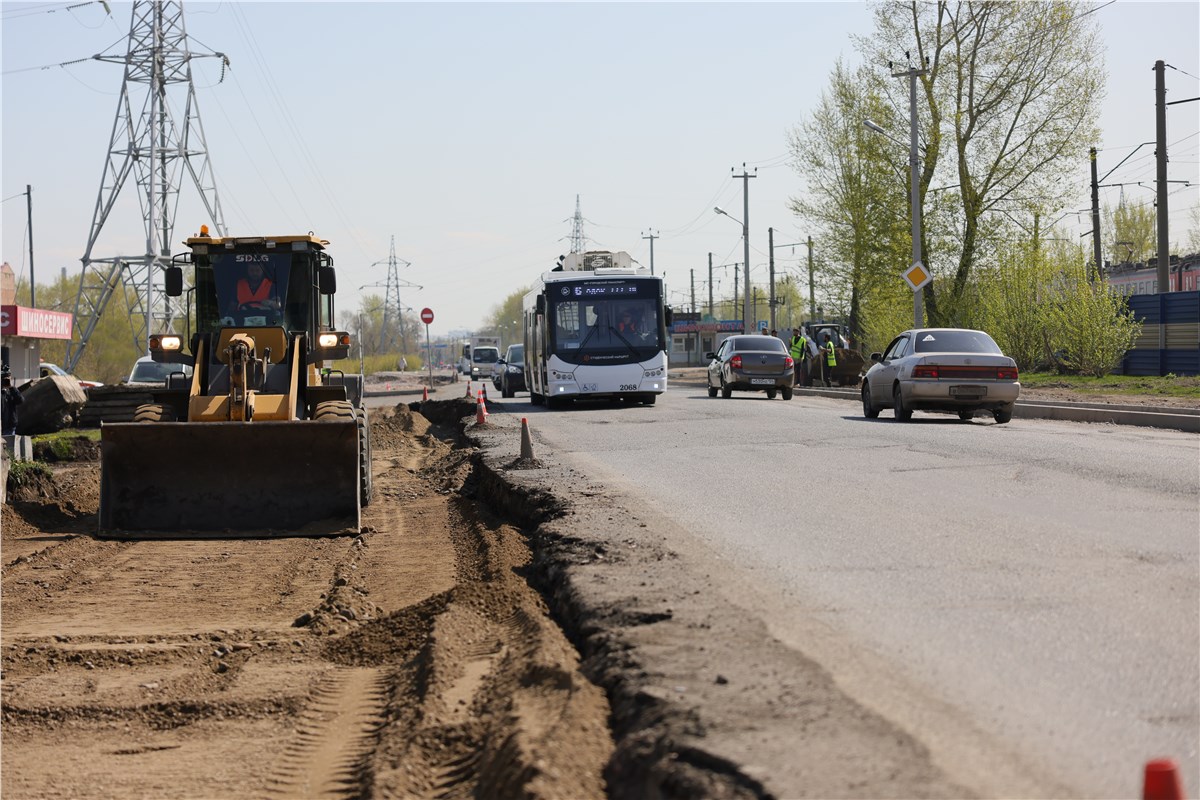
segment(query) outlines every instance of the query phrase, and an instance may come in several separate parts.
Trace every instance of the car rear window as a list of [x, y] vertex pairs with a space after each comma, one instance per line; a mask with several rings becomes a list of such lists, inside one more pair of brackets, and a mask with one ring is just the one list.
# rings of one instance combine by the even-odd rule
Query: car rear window
[[945, 330], [941, 331], [919, 331], [915, 337], [916, 343], [915, 352], [983, 353], [992, 354], [1002, 354], [1001, 350], [989, 335], [980, 331], [958, 330]]
[[734, 351], [745, 352], [787, 352], [786, 346], [780, 339], [771, 336], [761, 335], [757, 336], [739, 337], [734, 340]]

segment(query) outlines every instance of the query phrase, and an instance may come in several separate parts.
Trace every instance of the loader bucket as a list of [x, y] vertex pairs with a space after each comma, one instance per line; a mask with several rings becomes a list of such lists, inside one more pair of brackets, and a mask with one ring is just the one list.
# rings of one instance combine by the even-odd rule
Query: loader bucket
[[101, 425], [101, 481], [98, 533], [105, 538], [172, 538], [286, 536], [312, 536], [360, 532], [360, 475], [358, 426], [352, 421], [270, 421], [266, 422], [146, 422]]

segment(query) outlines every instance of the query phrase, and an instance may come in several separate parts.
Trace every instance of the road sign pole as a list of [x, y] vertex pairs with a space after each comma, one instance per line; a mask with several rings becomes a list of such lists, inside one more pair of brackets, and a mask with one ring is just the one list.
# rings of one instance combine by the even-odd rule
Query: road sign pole
[[430, 308], [426, 307], [420, 313], [420, 319], [425, 324], [426, 328], [427, 348], [426, 359], [429, 378], [429, 388], [433, 389], [432, 353], [429, 327], [434, 319], [434, 313]]

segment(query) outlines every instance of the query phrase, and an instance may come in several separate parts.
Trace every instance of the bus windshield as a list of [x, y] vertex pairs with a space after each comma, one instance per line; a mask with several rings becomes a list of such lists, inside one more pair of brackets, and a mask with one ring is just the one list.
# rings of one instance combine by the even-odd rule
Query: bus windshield
[[647, 359], [664, 349], [662, 322], [659, 317], [657, 300], [650, 298], [601, 296], [581, 299], [563, 299], [553, 303], [550, 323], [552, 331], [552, 352], [569, 363], [628, 363]]

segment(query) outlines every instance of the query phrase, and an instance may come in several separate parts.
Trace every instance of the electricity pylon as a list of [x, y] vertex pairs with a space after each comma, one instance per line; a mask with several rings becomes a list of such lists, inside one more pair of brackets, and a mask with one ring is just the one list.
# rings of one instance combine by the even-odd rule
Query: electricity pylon
[[576, 196], [576, 208], [573, 220], [573, 225], [571, 237], [571, 253], [584, 253], [586, 249], [586, 239], [583, 228], [583, 220], [580, 203], [580, 195]]
[[[403, 310], [413, 310], [400, 302], [400, 285], [420, 290], [424, 287], [399, 278], [398, 273], [399, 264], [411, 267], [411, 262], [397, 258], [395, 250], [394, 234], [390, 241], [390, 254], [387, 261], [374, 262], [373, 266], [386, 263], [388, 268], [382, 312], [383, 316], [381, 328], [379, 353], [392, 353], [395, 346], [396, 332], [398, 330], [401, 341], [402, 352], [407, 352], [407, 343], [403, 325]], [[396, 324], [394, 330], [388, 323], [394, 317]], [[381, 286], [377, 282], [368, 286]]]
[[[185, 169], [199, 193], [216, 236], [224, 236], [225, 227], [195, 95], [190, 62], [195, 58], [219, 56], [226, 67], [229, 60], [221, 53], [202, 54], [189, 51], [181, 1], [134, 0], [126, 55], [99, 54], [92, 57], [96, 60], [124, 64], [125, 70], [106, 160], [85, 252], [75, 310], [75, 334], [78, 338], [69, 343], [65, 368], [73, 371], [113, 294], [122, 285], [131, 307], [131, 326], [135, 347], [145, 352], [152, 328], [169, 329], [180, 310], [153, 280], [170, 261], [170, 248], [180, 194], [181, 175]], [[94, 250], [120, 193], [132, 172], [136, 183], [145, 236], [145, 253], [139, 256], [97, 256]], [[182, 117], [176, 118], [178, 107], [183, 108]]]

